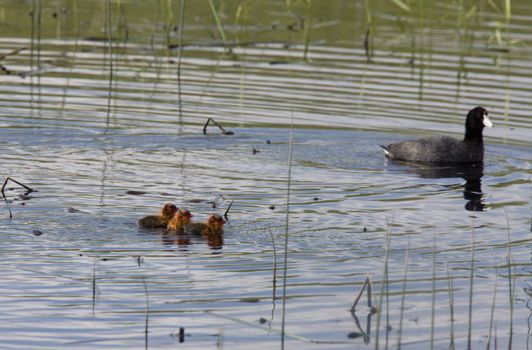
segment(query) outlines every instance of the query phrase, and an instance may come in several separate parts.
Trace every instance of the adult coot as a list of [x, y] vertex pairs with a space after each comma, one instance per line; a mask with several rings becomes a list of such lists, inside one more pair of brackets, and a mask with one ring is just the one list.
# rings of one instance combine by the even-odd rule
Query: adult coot
[[482, 107], [476, 107], [469, 111], [465, 124], [465, 136], [463, 140], [458, 140], [447, 136], [435, 137], [430, 137], [396, 143], [385, 146], [381, 146], [384, 150], [386, 156], [391, 159], [396, 160], [423, 162], [458, 163], [473, 162], [483, 162], [484, 147], [482, 134], [484, 127], [492, 127], [493, 125], [488, 117], [488, 112]]

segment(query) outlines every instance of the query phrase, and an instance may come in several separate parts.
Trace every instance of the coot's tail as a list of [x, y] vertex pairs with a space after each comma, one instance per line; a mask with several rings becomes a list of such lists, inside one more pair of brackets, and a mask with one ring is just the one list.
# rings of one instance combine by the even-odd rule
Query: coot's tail
[[393, 159], [393, 155], [387, 147], [388, 146], [380, 145], [379, 145], [384, 151], [386, 157], [392, 159]]

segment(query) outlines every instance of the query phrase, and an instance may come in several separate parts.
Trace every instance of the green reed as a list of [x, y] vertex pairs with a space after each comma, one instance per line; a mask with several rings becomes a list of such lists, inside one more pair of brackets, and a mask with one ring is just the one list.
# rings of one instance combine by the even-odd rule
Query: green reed
[[146, 277], [142, 277], [143, 287], [144, 285], [145, 299], [146, 306], [145, 311], [145, 327], [144, 331], [145, 345], [145, 350], [149, 349], [148, 348], [148, 341], [149, 321], [149, 315], [150, 311], [149, 304], [149, 296], [147, 284], [145, 278]]
[[435, 241], [436, 241], [434, 229], [433, 228], [432, 247], [432, 287], [431, 310], [431, 323], [430, 346], [430, 350], [434, 349], [435, 317], [435, 313], [436, 291], [436, 245]]
[[308, 56], [310, 41], [311, 16], [311, 5], [312, 1], [310, 0], [306, 0], [305, 3], [306, 4], [305, 8], [306, 16], [305, 14], [304, 29], [303, 27], [304, 33], [304, 49], [303, 60], [305, 61], [309, 61]]
[[215, 20], [218, 31], [220, 36], [221, 36], [224, 46], [227, 51], [228, 46], [227, 45], [227, 39], [217, 10], [214, 4], [213, 0], [208, 0], [212, 14]]
[[449, 350], [454, 350], [455, 348], [454, 324], [454, 295], [453, 278], [451, 273], [449, 269], [448, 263], [446, 267], [447, 271], [448, 291], [449, 295], [448, 300], [449, 300], [450, 322], [450, 333], [449, 337], [450, 341], [449, 346]]
[[107, 99], [106, 122], [106, 126], [108, 129], [110, 122], [111, 111], [112, 97], [114, 74], [113, 53], [113, 48], [112, 17], [112, 11], [111, 0], [105, 0], [106, 27], [107, 41], [107, 48], [106, 57], [108, 61], [108, 66], [109, 74], [108, 78], [109, 80], [108, 84]]
[[288, 250], [289, 219], [290, 209], [291, 181], [292, 173], [293, 142], [293, 113], [291, 116], [291, 126], [289, 139], [288, 162], [287, 188], [286, 205], [285, 228], [284, 254], [283, 267], [283, 276], [282, 299], [282, 318], [281, 322], [282, 344], [282, 348], [284, 349], [285, 330], [286, 330], [285, 324], [286, 318], [286, 296], [287, 284]]
[[513, 325], [514, 299], [515, 301], [514, 295], [515, 291], [513, 291], [512, 274], [511, 268], [512, 264], [511, 245], [511, 241], [510, 224], [508, 214], [505, 209], [507, 225], [507, 258], [508, 280], [508, 291], [510, 318], [509, 330], [508, 349], [512, 349], [513, 337]]
[[[375, 345], [374, 349], [379, 350], [380, 328], [382, 311], [383, 309], [383, 303], [385, 287], [389, 282], [388, 279], [388, 270], [390, 242], [391, 230], [391, 225], [387, 221], [387, 227], [385, 239], [385, 251], [383, 271], [383, 275], [381, 281], [380, 291], [379, 298], [377, 319], [376, 324]], [[386, 325], [386, 329], [388, 329], [388, 325]], [[386, 334], [388, 335], [388, 331]]]
[[472, 222], [471, 227], [472, 227], [471, 238], [471, 260], [470, 264], [469, 291], [469, 297], [468, 320], [468, 327], [467, 344], [467, 348], [471, 350], [472, 332], [472, 321], [473, 299], [474, 275], [475, 263], [474, 265], [475, 253], [475, 233], [474, 222]]
[[94, 258], [93, 261], [93, 265], [92, 284], [92, 316], [94, 319], [95, 315], [96, 295], [96, 258]]
[[403, 283], [401, 293], [401, 301], [400, 308], [399, 325], [398, 334], [397, 349], [400, 350], [401, 348], [402, 334], [403, 326], [405, 298], [406, 298], [406, 287], [408, 275], [408, 270], [409, 254], [411, 242], [410, 240], [410, 236], [408, 236], [408, 240], [407, 247], [405, 251], [404, 265], [403, 270], [404, 270], [403, 277]]
[[177, 73], [178, 95], [178, 107], [179, 125], [182, 126], [183, 120], [183, 114], [182, 87], [181, 76], [182, 54], [183, 40], [184, 26], [185, 4], [185, 0], [180, 0], [178, 29], [179, 31], [178, 36], [177, 59]]
[[491, 309], [490, 315], [489, 328], [488, 335], [488, 339], [486, 347], [486, 350], [490, 350], [492, 336], [493, 324], [495, 307], [496, 303], [497, 287], [497, 271], [495, 274], [495, 279], [493, 293]]

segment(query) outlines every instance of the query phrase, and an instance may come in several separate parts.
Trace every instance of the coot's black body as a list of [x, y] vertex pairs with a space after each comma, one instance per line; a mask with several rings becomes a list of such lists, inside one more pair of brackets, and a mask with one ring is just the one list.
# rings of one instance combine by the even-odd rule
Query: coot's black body
[[448, 163], [482, 162], [484, 154], [484, 147], [482, 134], [484, 127], [492, 127], [492, 124], [488, 118], [488, 112], [482, 107], [477, 107], [469, 111], [466, 119], [465, 128], [466, 130], [464, 140], [459, 140], [445, 136], [424, 138], [392, 144], [385, 146], [381, 146], [384, 150], [387, 157], [394, 160], [421, 162]]

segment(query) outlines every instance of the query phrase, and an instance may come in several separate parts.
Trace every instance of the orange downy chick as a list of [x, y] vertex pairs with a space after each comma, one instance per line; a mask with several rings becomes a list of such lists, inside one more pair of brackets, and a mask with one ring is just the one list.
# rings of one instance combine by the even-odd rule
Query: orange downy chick
[[218, 235], [223, 234], [223, 227], [226, 221], [218, 214], [210, 215], [206, 223], [190, 223], [184, 227], [185, 232], [192, 234], [203, 235]]
[[184, 209], [179, 209], [178, 211], [172, 218], [168, 223], [167, 227], [169, 230], [176, 231], [183, 231], [185, 226], [191, 223], [191, 219], [193, 216], [188, 210]]
[[175, 205], [171, 203], [167, 203], [161, 210], [160, 214], [156, 215], [150, 215], [143, 218], [139, 220], [139, 226], [143, 228], [163, 228], [167, 227], [168, 223], [176, 213], [178, 209]]

